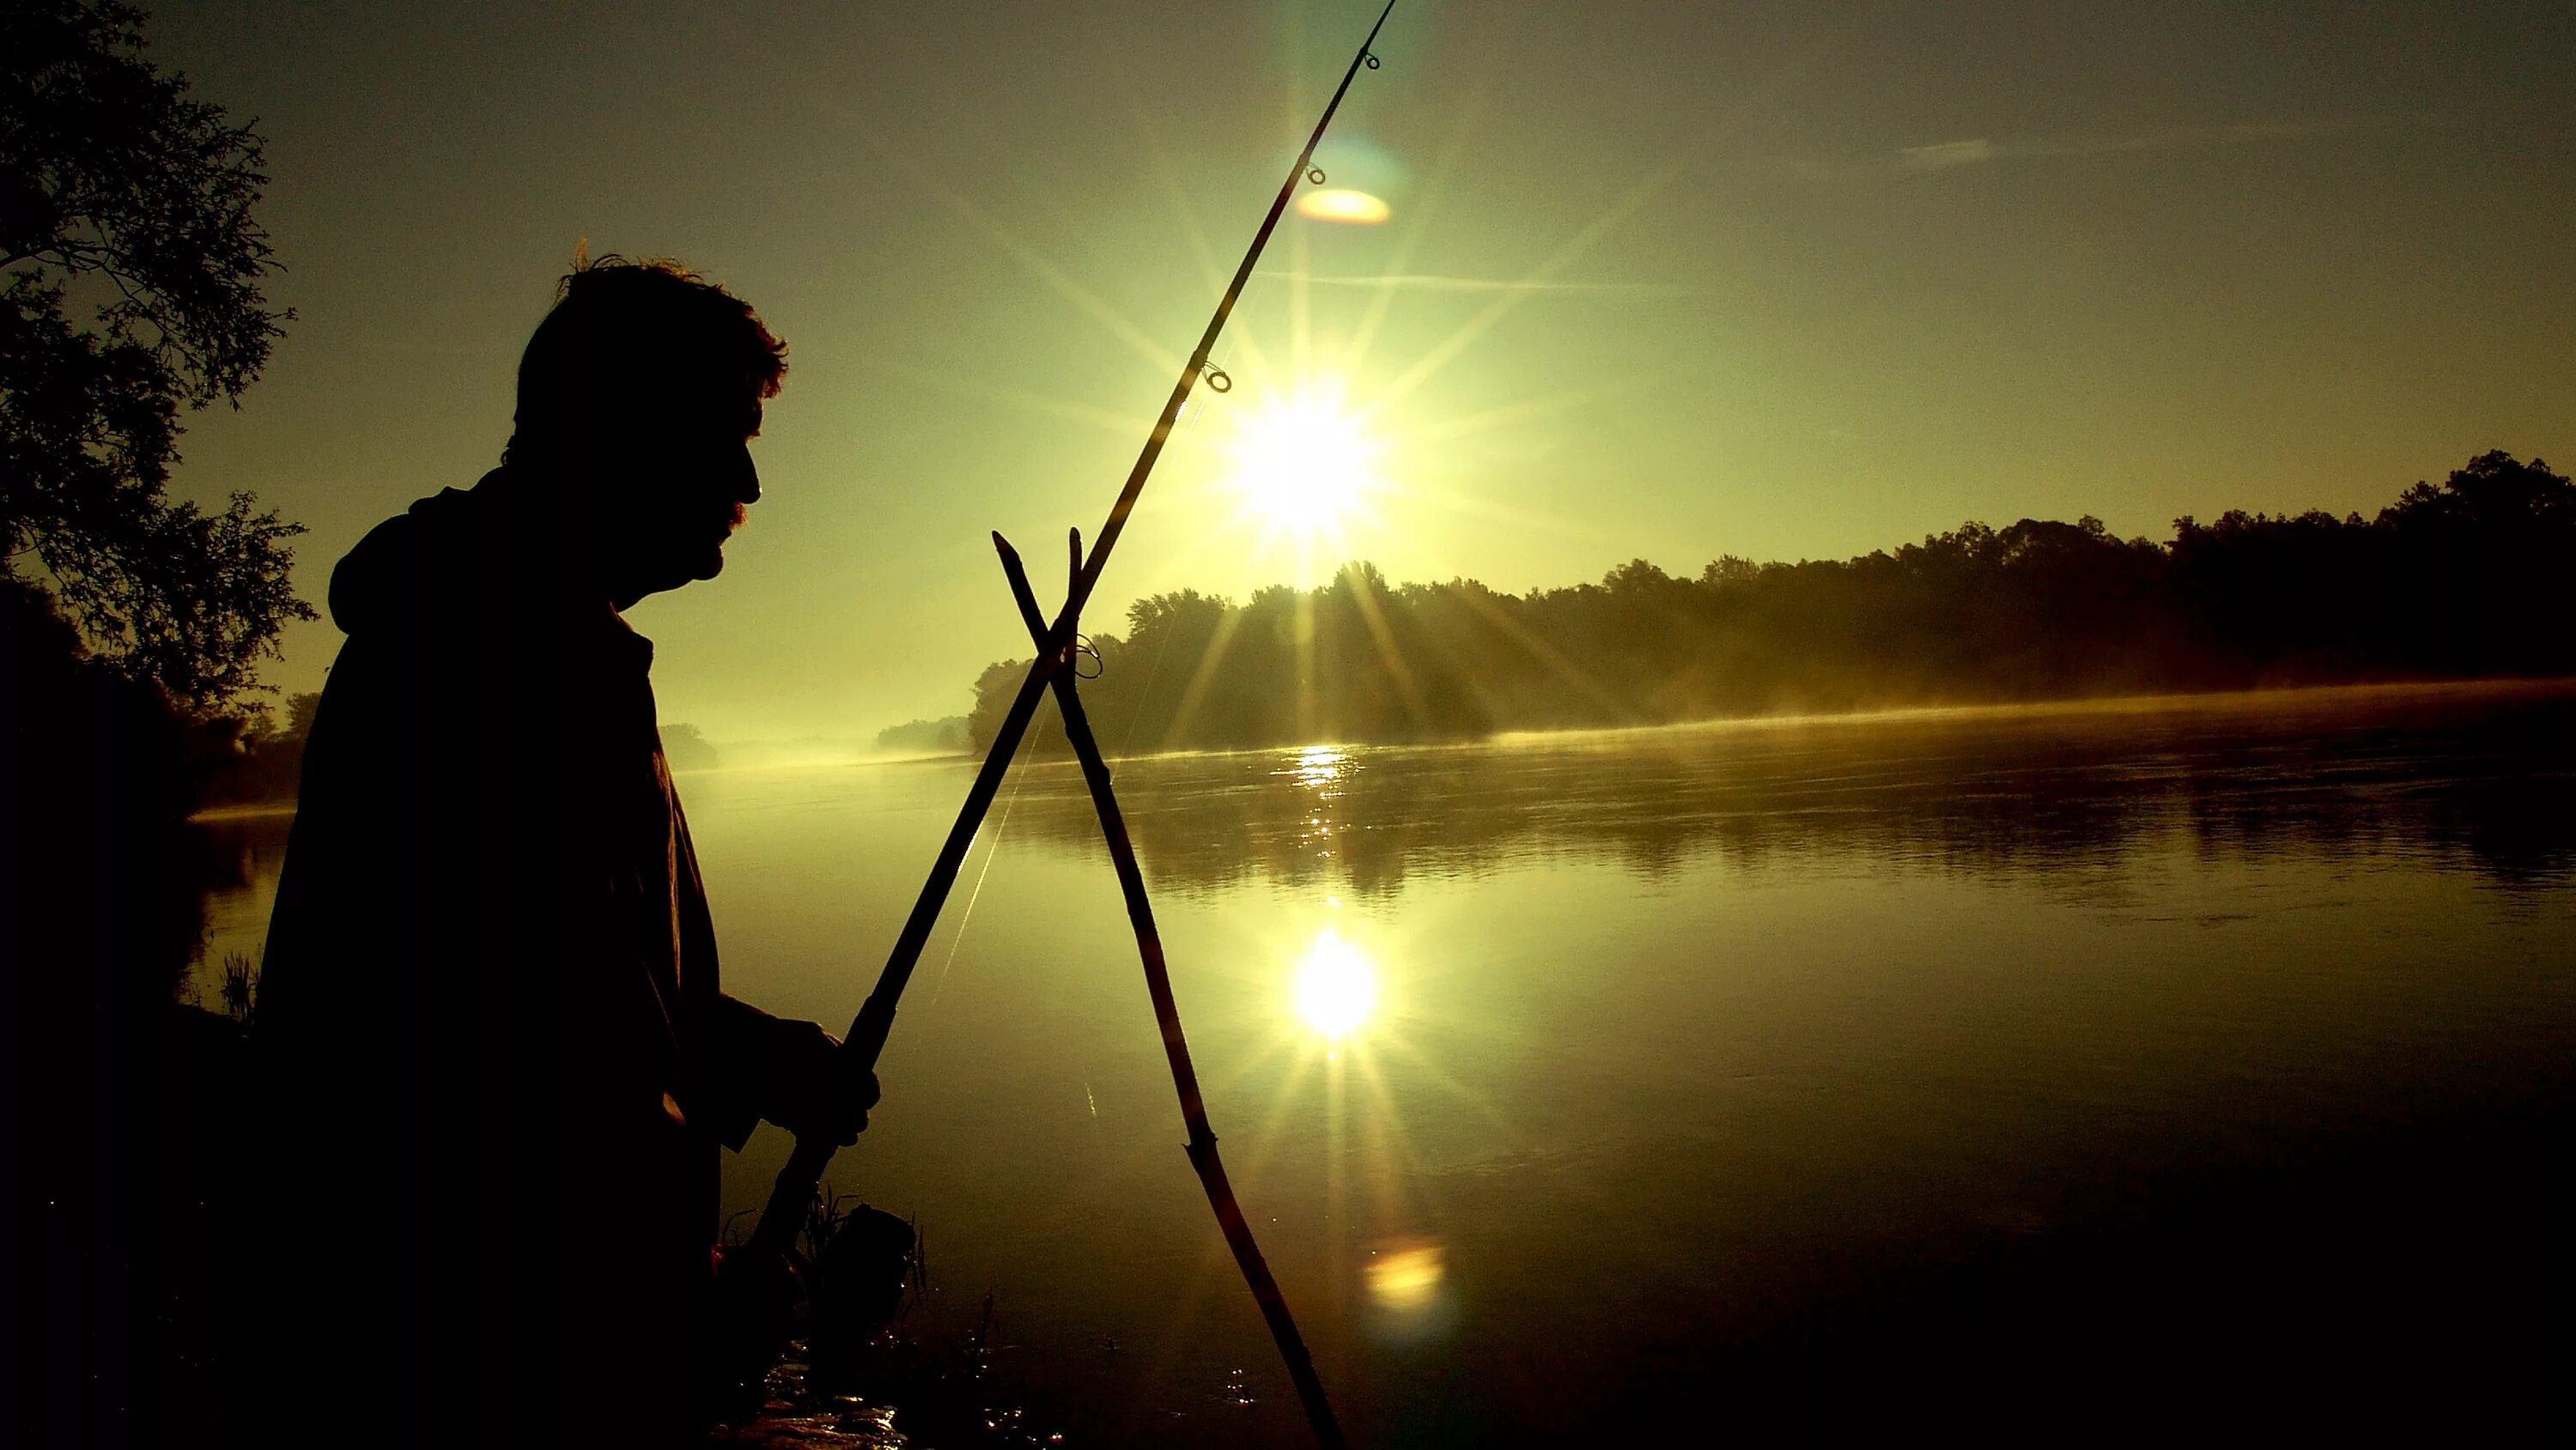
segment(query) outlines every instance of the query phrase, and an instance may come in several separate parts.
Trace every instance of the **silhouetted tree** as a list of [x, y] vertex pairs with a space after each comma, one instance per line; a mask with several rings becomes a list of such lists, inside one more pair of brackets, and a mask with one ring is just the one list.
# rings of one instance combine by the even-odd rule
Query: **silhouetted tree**
[[115, 3], [15, 0], [0, 53], [0, 411], [0, 544], [11, 572], [38, 569], [98, 657], [206, 712], [246, 692], [286, 620], [314, 617], [288, 588], [289, 538], [302, 531], [238, 492], [218, 513], [164, 496], [179, 433], [178, 409], [236, 399], [256, 379], [289, 312], [267, 308], [261, 286], [275, 263], [252, 213], [263, 183], [260, 138], [141, 57], [143, 12]]
[[2453, 471], [2439, 489], [2421, 480], [2404, 492], [2397, 503], [2380, 514], [2379, 522], [2400, 527], [2423, 526], [2432, 520], [2463, 528], [2528, 528], [2564, 530], [2576, 526], [2576, 490], [2568, 477], [2551, 473], [2543, 459], [2521, 462], [2500, 449], [2474, 457], [2463, 469]]
[[2451, 473], [2440, 487], [2419, 481], [2377, 517], [2380, 549], [2376, 564], [2406, 586], [2407, 608], [2395, 624], [2409, 659], [2424, 668], [2516, 671], [2576, 669], [2576, 645], [2567, 580], [2571, 555], [2576, 555], [2576, 486], [2537, 459], [2524, 463], [2501, 451], [2490, 451]]
[[[204, 1256], [180, 1249], [222, 1195], [221, 1132], [205, 1131], [184, 1163], [155, 1159], [175, 1102], [207, 1105], [208, 1123], [242, 1101], [242, 1080], [211, 1072], [171, 999], [201, 939], [208, 845], [186, 820], [220, 766], [238, 767], [249, 717], [234, 712], [286, 620], [313, 617], [287, 586], [292, 526], [239, 493], [214, 511], [166, 496], [182, 410], [236, 399], [257, 376], [287, 314], [264, 303], [271, 249], [251, 216], [263, 181], [258, 138], [142, 59], [141, 12], [118, 4], [11, 0], [0, 17], [0, 609], [0, 719], [6, 725], [12, 957], [19, 989], [2, 1054], [24, 1075], [21, 1098], [48, 1102], [19, 1147], [50, 1184], [25, 1232], [51, 1247], [12, 1301], [37, 1342], [25, 1369], [29, 1383], [82, 1387], [78, 1395], [27, 1396], [36, 1411], [78, 1416], [66, 1435], [30, 1428], [34, 1440], [129, 1435], [140, 1423], [189, 1424], [211, 1443], [224, 1438], [220, 1387], [209, 1381]], [[146, 1185], [189, 1181], [176, 1200]]]

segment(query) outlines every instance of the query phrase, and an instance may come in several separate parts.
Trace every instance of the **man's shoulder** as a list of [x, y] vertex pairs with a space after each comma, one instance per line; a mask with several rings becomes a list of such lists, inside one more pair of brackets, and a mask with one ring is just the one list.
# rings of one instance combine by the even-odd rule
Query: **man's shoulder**
[[446, 488], [375, 526], [335, 565], [327, 597], [332, 621], [354, 641], [372, 635], [450, 634], [527, 612], [525, 599], [539, 584], [522, 529], [503, 499], [487, 490], [497, 475], [490, 475], [472, 490]]

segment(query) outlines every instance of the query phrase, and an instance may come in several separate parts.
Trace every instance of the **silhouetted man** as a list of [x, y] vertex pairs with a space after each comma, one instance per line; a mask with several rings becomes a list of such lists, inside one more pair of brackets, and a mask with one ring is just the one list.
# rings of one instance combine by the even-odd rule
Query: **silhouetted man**
[[273, 1357], [265, 1414], [273, 1439], [314, 1443], [652, 1445], [693, 1439], [692, 1372], [708, 1353], [703, 1308], [717, 1223], [717, 1147], [739, 1147], [758, 1118], [847, 1140], [863, 1127], [874, 1084], [843, 1100], [823, 1029], [770, 1017], [722, 993], [704, 892], [657, 733], [647, 642], [620, 615], [643, 596], [719, 573], [724, 543], [761, 491], [747, 447], [784, 370], [784, 348], [741, 300], [677, 267], [606, 260], [577, 269], [525, 350], [504, 464], [467, 491], [448, 489], [373, 530], [335, 569], [329, 608], [346, 635], [310, 734], [299, 808], [269, 938], [258, 1016], [269, 1065]]

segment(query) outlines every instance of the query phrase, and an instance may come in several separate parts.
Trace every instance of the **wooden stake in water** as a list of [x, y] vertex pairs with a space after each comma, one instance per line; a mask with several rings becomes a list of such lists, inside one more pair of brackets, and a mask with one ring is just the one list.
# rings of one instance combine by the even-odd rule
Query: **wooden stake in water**
[[[1265, 1318], [1320, 1446], [1338, 1447], [1345, 1443], [1312, 1361], [1283, 1296], [1260, 1251], [1222, 1165], [1177, 1010], [1161, 940], [1133, 844], [1114, 793], [1110, 773], [1077, 694], [1077, 675], [1069, 659], [1049, 676], [1065, 728], [1096, 809], [1129, 916], [1188, 1136], [1184, 1149], [1200, 1179], [1223, 1236]], [[1051, 636], [1017, 552], [998, 532], [992, 537], [1026, 628], [1042, 650]], [[1071, 565], [1078, 571], [1082, 558], [1079, 530], [1070, 533]]]

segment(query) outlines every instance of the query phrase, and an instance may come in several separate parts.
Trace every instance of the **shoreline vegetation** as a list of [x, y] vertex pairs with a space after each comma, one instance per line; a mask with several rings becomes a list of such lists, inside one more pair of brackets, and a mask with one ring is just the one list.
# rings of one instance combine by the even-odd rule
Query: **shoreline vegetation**
[[[2576, 487], [2545, 465], [2494, 450], [2435, 484], [2419, 482], [2373, 518], [2228, 512], [2209, 525], [2182, 517], [2168, 543], [2114, 537], [2097, 519], [1978, 524], [1851, 559], [1760, 563], [1725, 555], [1685, 579], [1638, 558], [1593, 583], [1507, 596], [1471, 579], [1395, 585], [1365, 562], [1310, 591], [1272, 585], [1242, 602], [1185, 588], [1135, 602], [1125, 635], [1093, 634], [1104, 670], [1082, 690], [1096, 729], [1115, 755], [1333, 742], [1410, 743], [1754, 717], [2231, 692], [2284, 687], [2560, 675], [2576, 671], [2576, 608], [2557, 582], [2576, 561]], [[990, 664], [976, 680], [968, 743], [986, 748], [1029, 662], [1019, 657]]]

